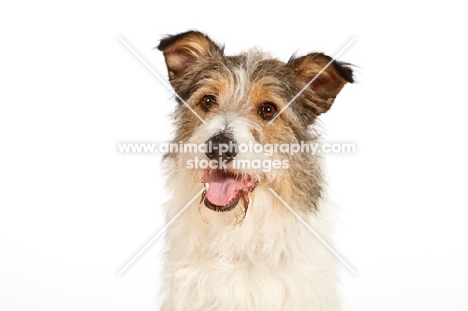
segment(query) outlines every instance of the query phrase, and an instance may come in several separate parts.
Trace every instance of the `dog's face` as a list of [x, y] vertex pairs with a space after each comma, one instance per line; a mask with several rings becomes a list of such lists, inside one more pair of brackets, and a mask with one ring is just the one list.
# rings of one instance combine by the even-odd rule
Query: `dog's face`
[[[178, 160], [187, 162], [194, 158], [217, 161], [220, 168], [216, 169], [191, 167], [196, 170], [193, 175], [202, 180], [206, 186], [205, 206], [216, 211], [227, 211], [235, 208], [241, 198], [248, 198], [248, 193], [254, 191], [259, 183], [270, 183], [284, 175], [296, 178], [308, 178], [299, 172], [303, 169], [285, 164], [285, 160], [307, 161], [299, 156], [291, 160], [291, 155], [275, 153], [267, 158], [263, 153], [252, 152], [252, 147], [245, 153], [240, 146], [290, 143], [297, 143], [313, 139], [308, 129], [314, 122], [317, 116], [329, 109], [338, 93], [346, 83], [353, 81], [351, 69], [344, 64], [340, 63], [321, 53], [314, 53], [298, 58], [293, 57], [286, 63], [282, 62], [256, 50], [235, 56], [225, 56], [222, 48], [200, 32], [192, 31], [164, 38], [158, 47], [164, 54], [170, 81], [180, 99], [175, 113], [176, 127], [176, 135], [174, 142], [202, 144], [208, 147], [203, 153], [177, 154]], [[245, 165], [245, 161], [258, 161], [276, 161], [271, 170], [265, 171], [264, 167], [256, 165]], [[283, 171], [286, 167], [290, 170], [287, 174]], [[307, 84], [316, 77], [312, 84]], [[330, 61], [329, 66], [321, 72]]]

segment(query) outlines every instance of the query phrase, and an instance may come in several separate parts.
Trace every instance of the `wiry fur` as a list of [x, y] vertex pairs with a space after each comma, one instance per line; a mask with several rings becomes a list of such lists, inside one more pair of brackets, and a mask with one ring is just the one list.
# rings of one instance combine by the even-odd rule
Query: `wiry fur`
[[[249, 208], [244, 219], [242, 203], [230, 212], [214, 212], [197, 200], [168, 228], [166, 238], [168, 243], [164, 273], [165, 287], [163, 310], [321, 310], [332, 311], [340, 308], [337, 290], [337, 270], [335, 257], [295, 217], [267, 188], [272, 188], [293, 208], [329, 243], [331, 212], [324, 199], [321, 159], [309, 153], [294, 154], [274, 154], [272, 158], [289, 161], [290, 167], [286, 170], [277, 169], [266, 173], [257, 169], [244, 169], [236, 173], [250, 176], [259, 183], [250, 196]], [[266, 101], [275, 103], [280, 111], [297, 93], [331, 59], [323, 54], [313, 53], [284, 63], [255, 50], [236, 56], [223, 56], [223, 50], [202, 33], [192, 31], [163, 39], [158, 48], [164, 52], [171, 83], [176, 91], [208, 124], [204, 124], [180, 101], [175, 113], [175, 143], [186, 142], [202, 144], [217, 133], [227, 132], [239, 143], [298, 143], [302, 141], [317, 142], [318, 138], [310, 129], [318, 115], [328, 110], [336, 96], [346, 82], [352, 82], [352, 71], [342, 63], [334, 62], [271, 126], [257, 114], [258, 106]], [[202, 188], [203, 171], [186, 168], [186, 161], [196, 156], [203, 158], [203, 154], [179, 154], [167, 154], [165, 161], [171, 198], [167, 207], [167, 221], [171, 220]], [[207, 112], [200, 108], [200, 102], [205, 94], [217, 95], [217, 106]], [[264, 154], [238, 154], [239, 159], [264, 159]]]

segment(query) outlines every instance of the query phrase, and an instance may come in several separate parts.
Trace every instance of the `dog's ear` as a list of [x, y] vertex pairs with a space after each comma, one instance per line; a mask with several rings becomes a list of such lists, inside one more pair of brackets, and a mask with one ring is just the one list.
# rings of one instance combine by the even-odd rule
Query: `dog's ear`
[[186, 69], [196, 62], [211, 57], [222, 56], [223, 52], [223, 49], [213, 42], [209, 37], [202, 33], [197, 31], [189, 31], [183, 33], [171, 36], [168, 36], [161, 40], [157, 48], [163, 52], [168, 70], [169, 78], [171, 80], [175, 78], [179, 75]]
[[327, 112], [331, 106], [335, 98], [343, 87], [347, 82], [354, 83], [352, 71], [348, 64], [339, 62], [334, 60], [330, 57], [321, 53], [312, 53], [298, 58], [292, 57], [289, 61], [287, 65], [291, 67], [296, 73], [305, 87], [313, 78], [314, 80], [302, 94], [310, 101], [313, 106], [312, 108], [316, 115]]

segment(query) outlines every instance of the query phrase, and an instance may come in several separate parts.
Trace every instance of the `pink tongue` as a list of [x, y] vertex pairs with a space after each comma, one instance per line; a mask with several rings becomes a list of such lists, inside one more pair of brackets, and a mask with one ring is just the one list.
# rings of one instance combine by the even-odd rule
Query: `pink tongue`
[[213, 170], [209, 173], [206, 169], [203, 179], [205, 183], [209, 183], [209, 187], [206, 194], [206, 198], [213, 204], [219, 206], [223, 206], [227, 205], [230, 201], [237, 197], [238, 191], [243, 190], [244, 186], [244, 181], [239, 177], [228, 176], [223, 174], [218, 170]]

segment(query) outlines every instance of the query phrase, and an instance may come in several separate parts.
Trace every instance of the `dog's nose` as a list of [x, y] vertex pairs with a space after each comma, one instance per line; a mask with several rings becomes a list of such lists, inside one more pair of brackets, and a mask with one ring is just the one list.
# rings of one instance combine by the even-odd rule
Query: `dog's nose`
[[210, 159], [222, 159], [226, 163], [231, 161], [235, 158], [237, 154], [237, 150], [238, 146], [235, 140], [230, 136], [223, 133], [218, 133], [206, 141], [206, 156]]

